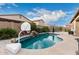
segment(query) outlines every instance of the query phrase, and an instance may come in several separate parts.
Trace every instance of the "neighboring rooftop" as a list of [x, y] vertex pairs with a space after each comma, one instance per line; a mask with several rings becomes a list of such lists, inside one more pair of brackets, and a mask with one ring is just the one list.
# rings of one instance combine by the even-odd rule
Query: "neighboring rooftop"
[[45, 22], [41, 19], [38, 19], [40, 20], [35, 20], [32, 22], [38, 22], [40, 21]]
[[8, 20], [21, 21], [31, 21], [29, 19], [24, 16], [20, 14], [2, 14], [4, 15], [0, 15], [0, 18], [8, 19]]
[[40, 19], [32, 21], [37, 24], [36, 25], [44, 26], [48, 26], [48, 24], [47, 24], [42, 20], [44, 19]]
[[78, 9], [74, 17], [73, 18], [70, 23], [72, 23], [79, 14], [79, 9]]

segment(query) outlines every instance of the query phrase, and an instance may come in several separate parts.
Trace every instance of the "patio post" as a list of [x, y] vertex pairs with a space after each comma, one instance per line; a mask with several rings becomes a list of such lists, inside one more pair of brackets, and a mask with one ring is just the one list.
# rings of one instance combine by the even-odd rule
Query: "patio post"
[[[53, 27], [53, 35], [54, 33], [54, 25]], [[54, 39], [54, 34], [53, 36], [53, 41]]]
[[79, 38], [74, 39], [77, 40], [78, 44], [77, 47], [78, 45], [78, 50], [76, 52], [77, 55], [79, 55]]

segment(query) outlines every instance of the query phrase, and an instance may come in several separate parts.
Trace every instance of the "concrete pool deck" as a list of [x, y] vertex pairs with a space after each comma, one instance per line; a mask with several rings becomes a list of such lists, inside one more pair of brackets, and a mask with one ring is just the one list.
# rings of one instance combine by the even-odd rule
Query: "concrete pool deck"
[[[23, 48], [16, 54], [19, 55], [76, 55], [76, 51], [78, 50], [77, 44], [78, 44], [76, 40], [75, 41], [75, 36], [70, 35], [65, 32], [58, 32], [56, 33], [60, 35], [57, 36], [61, 38], [64, 40], [60, 42], [51, 47], [44, 49], [23, 49]], [[11, 42], [9, 41], [11, 40], [1, 40], [0, 43], [0, 55], [10, 55], [10, 53], [7, 53], [9, 52], [5, 49], [5, 45]]]

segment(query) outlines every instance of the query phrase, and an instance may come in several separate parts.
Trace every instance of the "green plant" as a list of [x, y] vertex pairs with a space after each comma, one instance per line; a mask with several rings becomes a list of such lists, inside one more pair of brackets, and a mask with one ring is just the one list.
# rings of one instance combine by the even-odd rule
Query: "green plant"
[[42, 32], [42, 29], [40, 28], [36, 28], [36, 31], [40, 33]]
[[68, 33], [73, 35], [75, 33], [73, 31], [69, 31]]
[[49, 32], [50, 31], [48, 27], [49, 26], [43, 26], [42, 30], [41, 28], [42, 32]]
[[39, 34], [38, 33], [37, 31], [32, 31], [31, 33], [31, 37], [32, 35], [33, 37]]
[[0, 39], [7, 39], [15, 37], [17, 37], [18, 34], [16, 30], [8, 28], [3, 28], [5, 29], [0, 29]]
[[36, 30], [37, 27], [36, 24], [32, 22], [31, 25], [31, 31]]

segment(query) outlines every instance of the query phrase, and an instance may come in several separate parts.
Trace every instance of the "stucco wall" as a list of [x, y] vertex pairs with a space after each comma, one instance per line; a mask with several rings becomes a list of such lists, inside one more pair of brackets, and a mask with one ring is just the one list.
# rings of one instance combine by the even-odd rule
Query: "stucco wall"
[[79, 23], [78, 18], [79, 20], [79, 15], [75, 18], [74, 19], [74, 20], [71, 24], [71, 29], [72, 29], [76, 30], [74, 31], [74, 35], [79, 36]]
[[20, 27], [23, 22], [30, 22], [32, 21], [28, 20], [29, 19], [21, 15], [17, 14], [12, 14], [10, 15], [0, 15], [0, 29], [3, 28], [8, 28], [17, 29], [15, 30], [20, 31]]
[[75, 29], [74, 28], [74, 23], [75, 19], [71, 24], [71, 30]]
[[19, 32], [20, 31], [20, 27], [22, 23], [20, 22], [8, 21], [0, 21], [0, 29], [4, 28], [8, 28], [15, 29]]
[[79, 36], [79, 21], [77, 21], [76, 24], [77, 24], [76, 27], [76, 36]]

